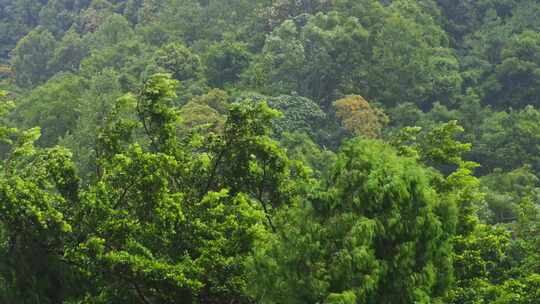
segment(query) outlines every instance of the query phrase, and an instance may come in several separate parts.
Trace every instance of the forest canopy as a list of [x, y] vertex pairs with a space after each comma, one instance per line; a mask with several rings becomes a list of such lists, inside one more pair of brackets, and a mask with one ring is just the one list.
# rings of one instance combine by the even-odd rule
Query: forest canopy
[[137, 303], [386, 304], [434, 303], [463, 304], [539, 304], [540, 295], [540, 2], [533, 0], [0, 0], [0, 303], [27, 304]]

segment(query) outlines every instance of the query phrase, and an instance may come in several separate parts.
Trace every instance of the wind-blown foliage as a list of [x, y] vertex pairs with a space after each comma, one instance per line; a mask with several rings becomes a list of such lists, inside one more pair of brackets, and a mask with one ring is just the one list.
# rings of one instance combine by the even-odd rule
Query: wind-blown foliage
[[534, 0], [127, 0], [0, 0], [0, 302], [17, 304], [156, 303], [356, 303], [537, 304], [540, 297], [540, 149], [539, 108], [540, 84], [540, 3]]

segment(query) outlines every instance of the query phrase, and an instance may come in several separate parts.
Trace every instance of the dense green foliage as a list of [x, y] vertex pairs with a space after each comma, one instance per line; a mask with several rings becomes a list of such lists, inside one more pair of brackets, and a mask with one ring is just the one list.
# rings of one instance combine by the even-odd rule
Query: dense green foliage
[[540, 304], [540, 3], [536, 0], [87, 0], [0, 0], [0, 303], [26, 304], [135, 303], [235, 303], [406, 304], [411, 303], [488, 304]]

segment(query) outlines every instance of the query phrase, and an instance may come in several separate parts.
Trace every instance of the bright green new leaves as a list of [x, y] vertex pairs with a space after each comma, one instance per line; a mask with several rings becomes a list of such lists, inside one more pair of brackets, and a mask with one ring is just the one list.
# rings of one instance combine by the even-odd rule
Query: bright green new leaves
[[225, 115], [229, 105], [229, 97], [227, 93], [219, 89], [213, 89], [206, 94], [192, 98], [188, 103], [181, 107], [179, 112], [181, 125], [180, 132], [185, 133], [193, 132], [203, 134], [206, 136], [214, 133], [218, 133], [223, 130], [226, 118]]
[[[13, 147], [6, 154], [0, 178], [0, 193], [3, 202], [0, 218], [5, 266], [0, 273], [2, 296], [11, 301], [32, 297], [36, 303], [56, 303], [64, 301], [170, 303], [250, 302], [245, 292], [248, 285], [244, 262], [250, 254], [254, 241], [267, 238], [268, 230], [276, 228], [272, 220], [276, 208], [292, 200], [297, 192], [294, 187], [297, 178], [308, 174], [299, 163], [290, 164], [285, 153], [270, 136], [271, 120], [279, 114], [264, 104], [237, 104], [231, 107], [222, 131], [206, 138], [193, 134], [178, 132], [181, 126], [178, 108], [173, 106], [177, 81], [166, 74], [156, 74], [149, 79], [136, 94], [129, 94], [119, 99], [112, 109], [104, 105], [102, 117], [95, 122], [101, 129], [95, 142], [95, 178], [87, 181], [89, 187], [81, 191], [69, 153], [63, 149], [39, 150], [32, 146], [39, 136], [38, 128], [24, 132], [6, 127], [1, 129], [4, 142]], [[220, 94], [215, 93], [195, 100], [224, 110]], [[76, 288], [59, 282], [72, 281]], [[91, 85], [105, 85], [98, 81]]]
[[69, 284], [76, 282], [71, 276], [72, 272], [63, 261], [63, 246], [72, 231], [70, 220], [74, 205], [78, 199], [78, 179], [75, 174], [75, 168], [70, 159], [70, 153], [63, 148], [56, 148], [44, 150], [35, 148], [34, 143], [40, 136], [39, 128], [30, 129], [25, 131], [4, 126], [0, 128], [0, 139], [7, 148], [2, 156], [2, 162], [0, 166], [0, 237], [2, 241], [0, 248], [0, 297], [6, 302], [15, 302], [19, 299], [26, 299], [31, 303], [56, 303], [77, 289]]
[[166, 74], [156, 74], [149, 79], [142, 89], [139, 95], [136, 99], [137, 105], [137, 113], [147, 135], [151, 141], [152, 147], [156, 151], [166, 151], [167, 147], [174, 145], [175, 136], [174, 131], [175, 126], [178, 116], [172, 105], [173, 100], [177, 97], [175, 91], [178, 82], [172, 79]]
[[[177, 183], [184, 166], [169, 154], [144, 152], [139, 146], [133, 146], [125, 152], [116, 156], [105, 169], [106, 173], [100, 182], [86, 194], [84, 210], [81, 216], [88, 238], [80, 247], [75, 255], [89, 273], [100, 278], [97, 284], [117, 299], [140, 302], [142, 298], [163, 303], [197, 303], [222, 299], [242, 299], [241, 291], [246, 284], [243, 278], [242, 257], [248, 253], [252, 241], [264, 233], [263, 214], [257, 210], [247, 197], [241, 195], [230, 196], [226, 190], [214, 193], [208, 193], [201, 199], [180, 192]], [[100, 245], [94, 248], [97, 241]]]
[[300, 168], [292, 168], [283, 149], [279, 146], [278, 142], [270, 138], [271, 121], [280, 114], [263, 103], [259, 103], [255, 105], [248, 105], [236, 104], [231, 107], [223, 134], [215, 139], [210, 147], [211, 161], [206, 180], [205, 191], [226, 188], [230, 190], [232, 194], [246, 193], [259, 202], [268, 217], [268, 224], [273, 228], [271, 217], [272, 209], [278, 207], [287, 201], [294, 187], [293, 173]]
[[484, 225], [478, 225], [474, 230], [465, 235], [460, 235], [455, 238], [453, 242], [455, 247], [454, 262], [454, 268], [456, 279], [455, 287], [450, 291], [446, 299], [447, 303], [492, 303], [497, 297], [493, 283], [504, 280], [504, 272], [509, 268], [500, 266], [508, 263], [507, 252], [509, 248], [510, 236], [508, 232], [503, 229], [499, 229]]
[[[95, 289], [87, 292], [88, 299], [154, 303], [209, 303], [221, 301], [247, 303], [249, 299], [243, 294], [248, 282], [245, 277], [244, 262], [251, 250], [253, 242], [264, 237], [272, 225], [272, 208], [283, 203], [288, 185], [288, 166], [286, 157], [275, 142], [269, 138], [270, 121], [277, 113], [263, 104], [252, 106], [237, 105], [232, 107], [222, 133], [199, 142], [197, 137], [183, 139], [177, 137], [178, 112], [173, 103], [176, 81], [165, 74], [156, 74], [149, 79], [138, 94], [121, 98], [99, 140], [106, 152], [100, 162], [100, 179], [83, 194], [81, 210], [77, 215], [77, 228], [83, 238], [82, 242], [70, 250], [69, 257], [94, 284]], [[130, 116], [117, 110], [135, 111], [140, 123], [130, 122]]]
[[447, 294], [446, 303], [494, 303], [507, 304], [514, 303], [525, 304], [536, 303], [538, 299], [538, 252], [539, 246], [538, 237], [538, 208], [524, 201], [521, 205], [521, 213], [520, 218], [513, 228], [514, 237], [511, 232], [501, 226], [478, 225], [469, 234], [457, 236], [454, 241], [455, 246], [454, 265], [456, 280], [456, 286]]

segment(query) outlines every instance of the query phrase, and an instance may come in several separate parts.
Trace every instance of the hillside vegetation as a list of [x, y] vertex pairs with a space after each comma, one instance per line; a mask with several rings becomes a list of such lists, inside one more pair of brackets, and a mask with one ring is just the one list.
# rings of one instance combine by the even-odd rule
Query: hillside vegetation
[[294, 304], [540, 304], [540, 3], [536, 0], [19, 0], [0, 0], [0, 303], [21, 304], [177, 303]]

